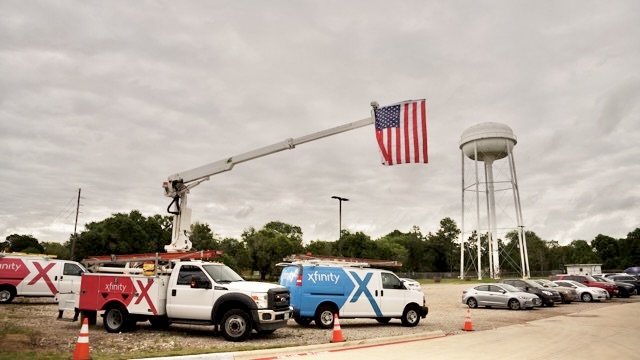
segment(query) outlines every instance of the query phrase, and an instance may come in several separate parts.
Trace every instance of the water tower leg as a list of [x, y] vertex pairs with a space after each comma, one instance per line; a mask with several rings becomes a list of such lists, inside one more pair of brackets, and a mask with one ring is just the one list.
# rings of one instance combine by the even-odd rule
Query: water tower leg
[[494, 191], [494, 182], [492, 165], [493, 163], [493, 159], [485, 159], [485, 166], [487, 175], [488, 195], [490, 230], [491, 251], [490, 255], [492, 260], [493, 278], [498, 280], [500, 277], [499, 252], [496, 226], [496, 209]]

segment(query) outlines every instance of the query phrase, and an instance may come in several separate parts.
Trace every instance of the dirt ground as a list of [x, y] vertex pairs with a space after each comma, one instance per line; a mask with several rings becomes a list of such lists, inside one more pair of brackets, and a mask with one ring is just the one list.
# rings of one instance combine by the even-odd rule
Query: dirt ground
[[[137, 357], [247, 350], [327, 343], [331, 340], [333, 330], [323, 330], [312, 327], [306, 328], [299, 326], [291, 320], [288, 327], [280, 329], [268, 336], [256, 335], [244, 343], [227, 342], [211, 327], [195, 326], [173, 326], [166, 330], [152, 329], [148, 323], [138, 323], [136, 331], [116, 334], [107, 333], [102, 326], [102, 319], [98, 317], [97, 325], [90, 326], [89, 335], [91, 354], [94, 359], [121, 359]], [[0, 359], [8, 358], [16, 359], [48, 356], [52, 358], [68, 358], [73, 352], [78, 338], [81, 321], [72, 322], [73, 313], [66, 312], [62, 320], [57, 320], [57, 305], [49, 298], [32, 299], [18, 298], [11, 304], [0, 305]], [[423, 290], [426, 295], [429, 314], [414, 328], [403, 327], [398, 319], [384, 325], [369, 319], [340, 319], [343, 336], [347, 340], [354, 340], [403, 335], [440, 330], [447, 335], [462, 334], [468, 307], [460, 302], [462, 291], [474, 284], [423, 284]], [[504, 309], [471, 309], [470, 314], [473, 330], [482, 331], [554, 316], [570, 314], [623, 303], [640, 301], [640, 295], [625, 299], [614, 299], [600, 303], [574, 303], [520, 311]]]

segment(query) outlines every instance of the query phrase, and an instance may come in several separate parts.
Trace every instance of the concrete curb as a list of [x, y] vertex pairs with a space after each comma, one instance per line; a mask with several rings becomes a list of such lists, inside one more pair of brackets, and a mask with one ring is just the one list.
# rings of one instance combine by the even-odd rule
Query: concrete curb
[[276, 359], [280, 357], [290, 357], [297, 354], [309, 354], [323, 352], [339, 351], [354, 348], [384, 345], [389, 344], [425, 340], [435, 338], [444, 337], [445, 335], [441, 330], [429, 332], [422, 332], [414, 334], [390, 337], [355, 340], [338, 343], [331, 343], [300, 346], [246, 351], [204, 354], [164, 357], [144, 358], [148, 360], [224, 360], [265, 359]]

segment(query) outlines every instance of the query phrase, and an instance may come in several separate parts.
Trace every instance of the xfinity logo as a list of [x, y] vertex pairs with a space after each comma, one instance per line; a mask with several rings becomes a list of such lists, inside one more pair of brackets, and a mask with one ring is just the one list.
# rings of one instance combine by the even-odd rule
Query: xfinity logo
[[314, 284], [320, 282], [330, 282], [334, 284], [337, 284], [339, 280], [340, 277], [341, 276], [333, 273], [318, 273], [318, 271], [315, 271], [315, 272], [307, 274], [308, 280], [313, 282]]
[[11, 263], [9, 264], [0, 264], [0, 270], [11, 270], [15, 272], [23, 266], [20, 264], [15, 263]]
[[105, 289], [110, 292], [113, 291], [115, 291], [124, 292], [126, 288], [126, 285], [122, 284], [113, 283], [109, 283], [105, 285]]

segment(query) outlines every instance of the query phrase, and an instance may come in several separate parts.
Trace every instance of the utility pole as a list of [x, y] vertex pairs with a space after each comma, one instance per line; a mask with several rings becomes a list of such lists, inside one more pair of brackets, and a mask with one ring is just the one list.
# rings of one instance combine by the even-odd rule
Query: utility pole
[[337, 196], [332, 196], [332, 198], [338, 200], [339, 202], [339, 236], [338, 240], [339, 250], [339, 255], [342, 256], [342, 244], [341, 240], [342, 224], [341, 226], [342, 218], [342, 202], [345, 201], [349, 201], [349, 199]]
[[70, 255], [72, 261], [74, 258], [75, 245], [77, 237], [77, 227], [79, 212], [81, 193], [81, 188], [79, 188], [78, 191], [77, 205], [75, 221], [73, 239], [72, 237], [71, 256]]

